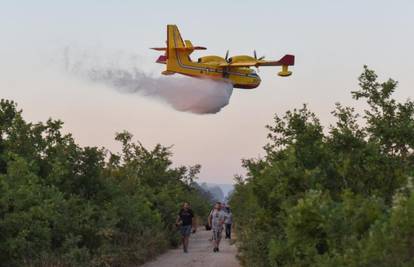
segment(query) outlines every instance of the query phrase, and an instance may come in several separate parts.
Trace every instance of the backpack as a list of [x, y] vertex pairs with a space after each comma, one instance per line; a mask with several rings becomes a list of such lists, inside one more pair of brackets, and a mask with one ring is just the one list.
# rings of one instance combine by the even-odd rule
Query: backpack
[[205, 227], [206, 231], [210, 231], [211, 229], [211, 227], [208, 222], [210, 216], [214, 210], [215, 209], [212, 209], [209, 214], [207, 220], [207, 224], [206, 222]]

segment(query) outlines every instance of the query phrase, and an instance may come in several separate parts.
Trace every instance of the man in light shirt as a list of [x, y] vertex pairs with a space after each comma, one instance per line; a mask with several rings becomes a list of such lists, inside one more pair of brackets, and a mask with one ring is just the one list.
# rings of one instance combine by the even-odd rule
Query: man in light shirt
[[219, 246], [223, 229], [223, 226], [225, 221], [226, 215], [222, 209], [220, 208], [222, 207], [220, 202], [216, 202], [214, 209], [210, 214], [209, 219], [209, 224], [213, 232], [213, 242], [214, 246], [213, 251], [215, 252], [219, 252]]

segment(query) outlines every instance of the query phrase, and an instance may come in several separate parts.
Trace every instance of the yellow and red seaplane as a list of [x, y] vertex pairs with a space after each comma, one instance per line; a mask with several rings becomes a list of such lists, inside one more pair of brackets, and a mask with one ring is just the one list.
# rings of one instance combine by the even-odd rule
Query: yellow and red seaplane
[[231, 82], [235, 88], [253, 89], [259, 86], [261, 79], [252, 67], [273, 66], [281, 66], [282, 68], [278, 75], [284, 77], [289, 76], [293, 73], [288, 70], [288, 66], [294, 66], [294, 55], [285, 55], [280, 60], [274, 61], [270, 61], [264, 60], [264, 57], [257, 57], [255, 50], [254, 56], [240, 55], [229, 57], [229, 51], [227, 51], [224, 58], [219, 56], [213, 55], [201, 57], [195, 62], [191, 60], [190, 55], [194, 50], [206, 50], [206, 47], [197, 46], [193, 46], [190, 40], [185, 40], [184, 42], [176, 25], [167, 25], [167, 47], [157, 48], [150, 48], [159, 51], [165, 51], [165, 54], [160, 56], [157, 60], [156, 63], [166, 64], [166, 70], [161, 73], [165, 75], [171, 75], [177, 73], [191, 77], [224, 80]]

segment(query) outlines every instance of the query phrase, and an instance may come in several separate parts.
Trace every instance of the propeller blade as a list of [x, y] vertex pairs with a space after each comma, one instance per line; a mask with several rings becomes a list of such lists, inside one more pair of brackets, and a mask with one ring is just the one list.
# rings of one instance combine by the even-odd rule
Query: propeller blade
[[227, 50], [225, 56], [225, 61], [228, 62], [229, 50]]
[[266, 57], [264, 56], [262, 56], [258, 58], [257, 55], [257, 53], [255, 49], [253, 54], [254, 54], [255, 61], [256, 60], [262, 60]]

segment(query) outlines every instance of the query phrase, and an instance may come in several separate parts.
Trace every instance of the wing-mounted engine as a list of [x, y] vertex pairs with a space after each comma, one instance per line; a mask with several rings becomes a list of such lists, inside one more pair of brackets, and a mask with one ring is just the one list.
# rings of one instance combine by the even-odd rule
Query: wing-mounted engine
[[215, 56], [213, 55], [211, 56], [206, 56], [198, 58], [197, 62], [199, 63], [215, 65], [218, 65], [222, 63], [226, 63], [226, 60], [223, 58], [219, 56]]
[[228, 58], [228, 62], [230, 63], [234, 63], [251, 62], [255, 62], [256, 60], [256, 59], [250, 56], [244, 55], [238, 55], [240, 56], [235, 56]]

